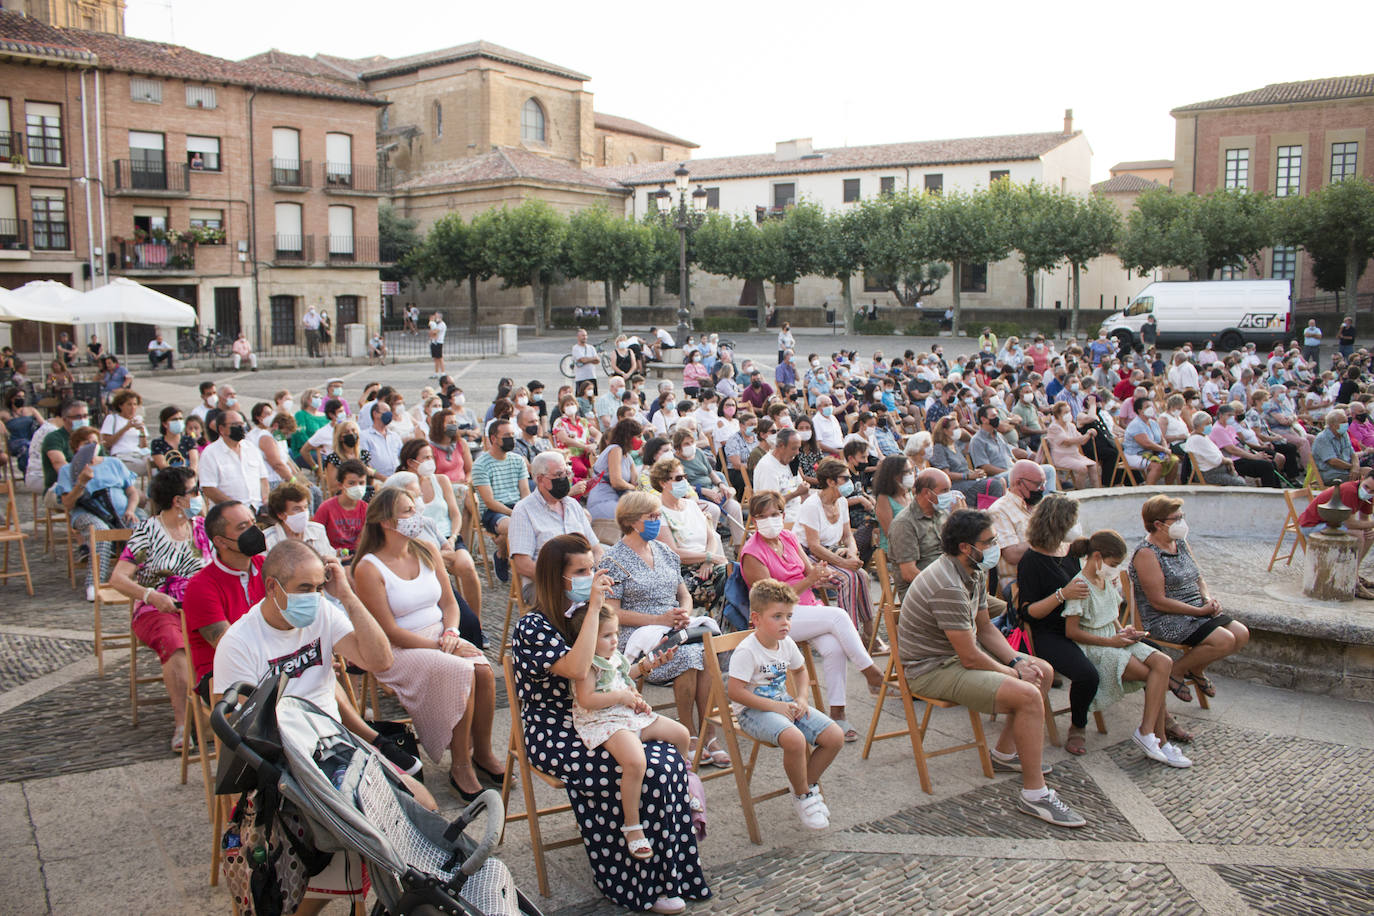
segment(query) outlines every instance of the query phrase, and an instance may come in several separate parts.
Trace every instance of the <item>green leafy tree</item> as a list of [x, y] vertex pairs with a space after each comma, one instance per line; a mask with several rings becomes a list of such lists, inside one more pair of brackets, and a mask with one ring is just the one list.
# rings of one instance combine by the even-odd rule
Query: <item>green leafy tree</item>
[[1301, 245], [1311, 257], [1314, 275], [1319, 287], [1330, 292], [1343, 291], [1345, 313], [1354, 318], [1356, 313], [1358, 282], [1374, 256], [1374, 185], [1362, 178], [1352, 178], [1325, 187], [1304, 198], [1290, 198], [1284, 203], [1279, 234], [1288, 242]]
[[841, 213], [831, 214], [825, 220], [824, 229], [814, 255], [814, 268], [816, 273], [839, 280], [844, 306], [844, 324], [846, 333], [852, 334], [854, 330], [854, 305], [852, 289], [852, 277], [863, 268], [865, 248], [862, 219], [859, 210], [851, 210]]
[[483, 249], [494, 275], [502, 277], [503, 288], [529, 287], [535, 296], [534, 317], [536, 336], [541, 336], [548, 323], [549, 288], [567, 269], [565, 245], [568, 222], [544, 201], [528, 200], [516, 207], [491, 212], [492, 224], [485, 235]]
[[934, 253], [928, 223], [938, 197], [902, 192], [868, 199], [852, 212], [850, 230], [858, 235], [862, 250], [860, 261], [867, 280], [881, 284], [896, 297], [902, 306], [913, 307], [924, 297], [928, 297], [938, 291], [950, 268]]
[[1010, 234], [1007, 214], [987, 192], [948, 192], [938, 198], [927, 219], [923, 221], [921, 233], [933, 255], [951, 266], [952, 321], [951, 332], [957, 336], [961, 317], [960, 289], [965, 265], [997, 262], [1010, 254]]
[[1070, 332], [1077, 335], [1079, 318], [1081, 275], [1089, 261], [1113, 250], [1121, 232], [1122, 222], [1120, 213], [1115, 204], [1101, 195], [1094, 194], [1086, 198], [1068, 198], [1072, 206], [1065, 213], [1066, 219], [1057, 223], [1058, 239], [1063, 256], [1071, 267], [1073, 291]]
[[379, 259], [383, 265], [379, 272], [381, 280], [390, 281], [403, 281], [411, 279], [412, 274], [407, 265], [407, 255], [422, 244], [423, 240], [416, 230], [418, 224], [416, 220], [401, 217], [390, 204], [382, 204], [378, 210]]
[[[695, 254], [702, 271], [743, 281], [757, 292], [764, 282], [787, 283], [795, 280], [785, 253], [781, 221], [769, 220], [760, 225], [746, 216], [731, 217], [721, 214], [712, 214], [707, 217], [695, 233]], [[760, 331], [766, 329], [766, 303], [759, 292], [756, 304]]]
[[657, 264], [654, 238], [651, 230], [643, 225], [613, 214], [603, 207], [584, 209], [572, 215], [568, 223], [567, 252], [570, 275], [586, 280], [602, 283], [606, 291], [606, 302], [610, 332], [613, 337], [621, 332], [622, 322], [620, 295], [630, 283], [649, 277]]
[[1066, 196], [1035, 182], [1025, 185], [1017, 185], [1005, 180], [994, 183], [989, 190], [990, 199], [1001, 212], [1008, 226], [1010, 247], [1019, 254], [1025, 281], [1025, 308], [1035, 309], [1035, 276], [1042, 271], [1053, 271], [1065, 258], [1061, 226], [1073, 217], [1073, 202]]
[[1234, 190], [1216, 191], [1209, 195], [1177, 194], [1167, 189], [1156, 189], [1141, 194], [1128, 218], [1125, 232], [1117, 251], [1124, 265], [1142, 276], [1158, 268], [1176, 268], [1186, 270], [1192, 280], [1207, 280], [1223, 268], [1259, 267], [1261, 251], [1274, 243], [1274, 202], [1263, 195]]
[[489, 211], [477, 215], [470, 223], [465, 223], [459, 213], [450, 213], [436, 221], [421, 244], [407, 255], [405, 265], [422, 286], [432, 283], [467, 283], [469, 298], [469, 333], [476, 334], [480, 323], [477, 284], [493, 277], [493, 268], [487, 256], [487, 235], [494, 223], [493, 214]]

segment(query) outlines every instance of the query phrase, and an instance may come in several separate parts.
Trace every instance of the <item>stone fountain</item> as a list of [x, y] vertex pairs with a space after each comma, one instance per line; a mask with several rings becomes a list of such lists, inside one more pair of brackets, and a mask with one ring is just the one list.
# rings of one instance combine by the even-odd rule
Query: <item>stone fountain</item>
[[1317, 506], [1317, 514], [1326, 524], [1325, 528], [1308, 534], [1302, 590], [1304, 595], [1313, 599], [1329, 601], [1349, 601], [1354, 600], [1358, 574], [1358, 539], [1342, 527], [1353, 511], [1342, 502], [1340, 486], [1335, 486], [1327, 502]]

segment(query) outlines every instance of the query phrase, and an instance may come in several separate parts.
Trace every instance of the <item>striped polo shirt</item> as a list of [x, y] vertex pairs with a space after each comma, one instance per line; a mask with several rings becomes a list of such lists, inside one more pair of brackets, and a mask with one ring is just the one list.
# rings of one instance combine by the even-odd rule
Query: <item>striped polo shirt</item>
[[914, 678], [933, 670], [957, 654], [945, 633], [949, 630], [974, 630], [977, 611], [987, 606], [987, 578], [984, 572], [968, 573], [956, 557], [944, 553], [920, 573], [910, 586], [902, 603], [897, 635], [898, 651], [908, 678]]

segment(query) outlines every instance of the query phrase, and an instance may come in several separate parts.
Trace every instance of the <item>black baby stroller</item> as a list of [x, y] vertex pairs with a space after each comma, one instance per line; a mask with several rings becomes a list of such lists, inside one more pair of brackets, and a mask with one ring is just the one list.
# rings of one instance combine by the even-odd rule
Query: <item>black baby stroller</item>
[[[539, 910], [518, 892], [504, 863], [489, 857], [504, 827], [504, 812], [499, 793], [487, 789], [451, 823], [415, 802], [382, 756], [309, 701], [282, 694], [288, 677], [267, 676], [256, 688], [243, 682], [228, 689], [212, 711], [212, 727], [222, 743], [216, 792], [223, 795], [256, 790], [259, 811], [280, 802], [281, 812], [297, 814], [307, 827], [304, 846], [325, 853], [351, 850], [365, 860], [377, 900], [372, 916], [447, 913], [474, 916], [539, 916]], [[259, 867], [272, 861], [267, 849], [251, 849], [254, 897], [268, 880]], [[464, 830], [485, 811], [485, 827], [480, 843], [468, 839]], [[271, 901], [261, 909], [272, 911]]]

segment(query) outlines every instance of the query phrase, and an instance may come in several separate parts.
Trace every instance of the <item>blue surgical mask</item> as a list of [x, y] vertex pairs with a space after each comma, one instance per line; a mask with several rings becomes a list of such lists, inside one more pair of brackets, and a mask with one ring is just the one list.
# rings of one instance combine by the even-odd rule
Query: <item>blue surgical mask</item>
[[1342, 422], [1338, 428], [1338, 432], [1343, 435], [1347, 434], [1349, 426], [1349, 422]]
[[299, 628], [307, 627], [315, 621], [318, 615], [321, 595], [317, 592], [312, 592], [301, 594], [286, 594], [283, 589], [286, 599], [285, 605], [281, 611], [283, 617], [292, 627]]
[[89, 426], [89, 419], [87, 418], [72, 419], [72, 430], [74, 431]]
[[675, 497], [679, 499], [686, 498], [691, 492], [691, 486], [689, 482], [685, 480], [678, 480], [673, 482], [672, 492]]
[[1213, 428], [1213, 424], [1208, 423], [1204, 428], [1201, 435], [1208, 436]]
[[652, 541], [656, 539], [659, 533], [661, 526], [661, 519], [654, 519], [650, 518], [644, 520], [641, 536], [645, 541]]
[[392, 411], [383, 411], [378, 418], [383, 427], [389, 425], [392, 421], [394, 417]]
[[180, 435], [184, 431], [185, 425], [185, 420], [173, 420], [168, 422], [168, 428], [169, 432]]
[[951, 510], [955, 504], [957, 496], [956, 492], [952, 489], [936, 495], [936, 501], [937, 509], [943, 512], [947, 512]]
[[834, 411], [833, 406], [826, 406], [821, 409], [822, 415], [828, 418], [832, 416]]
[[200, 516], [204, 510], [204, 500], [202, 496], [197, 495], [189, 497], [189, 504], [188, 508], [184, 510], [187, 517], [192, 518]]
[[594, 576], [590, 575], [569, 577], [572, 588], [565, 590], [565, 596], [576, 605], [588, 602], [590, 598]]
[[844, 480], [839, 486], [839, 492], [842, 497], [848, 497], [853, 493], [854, 487], [852, 480]]
[[982, 555], [977, 564], [980, 569], [987, 571], [995, 568], [1000, 558], [1000, 545], [994, 543], [983, 551]]

